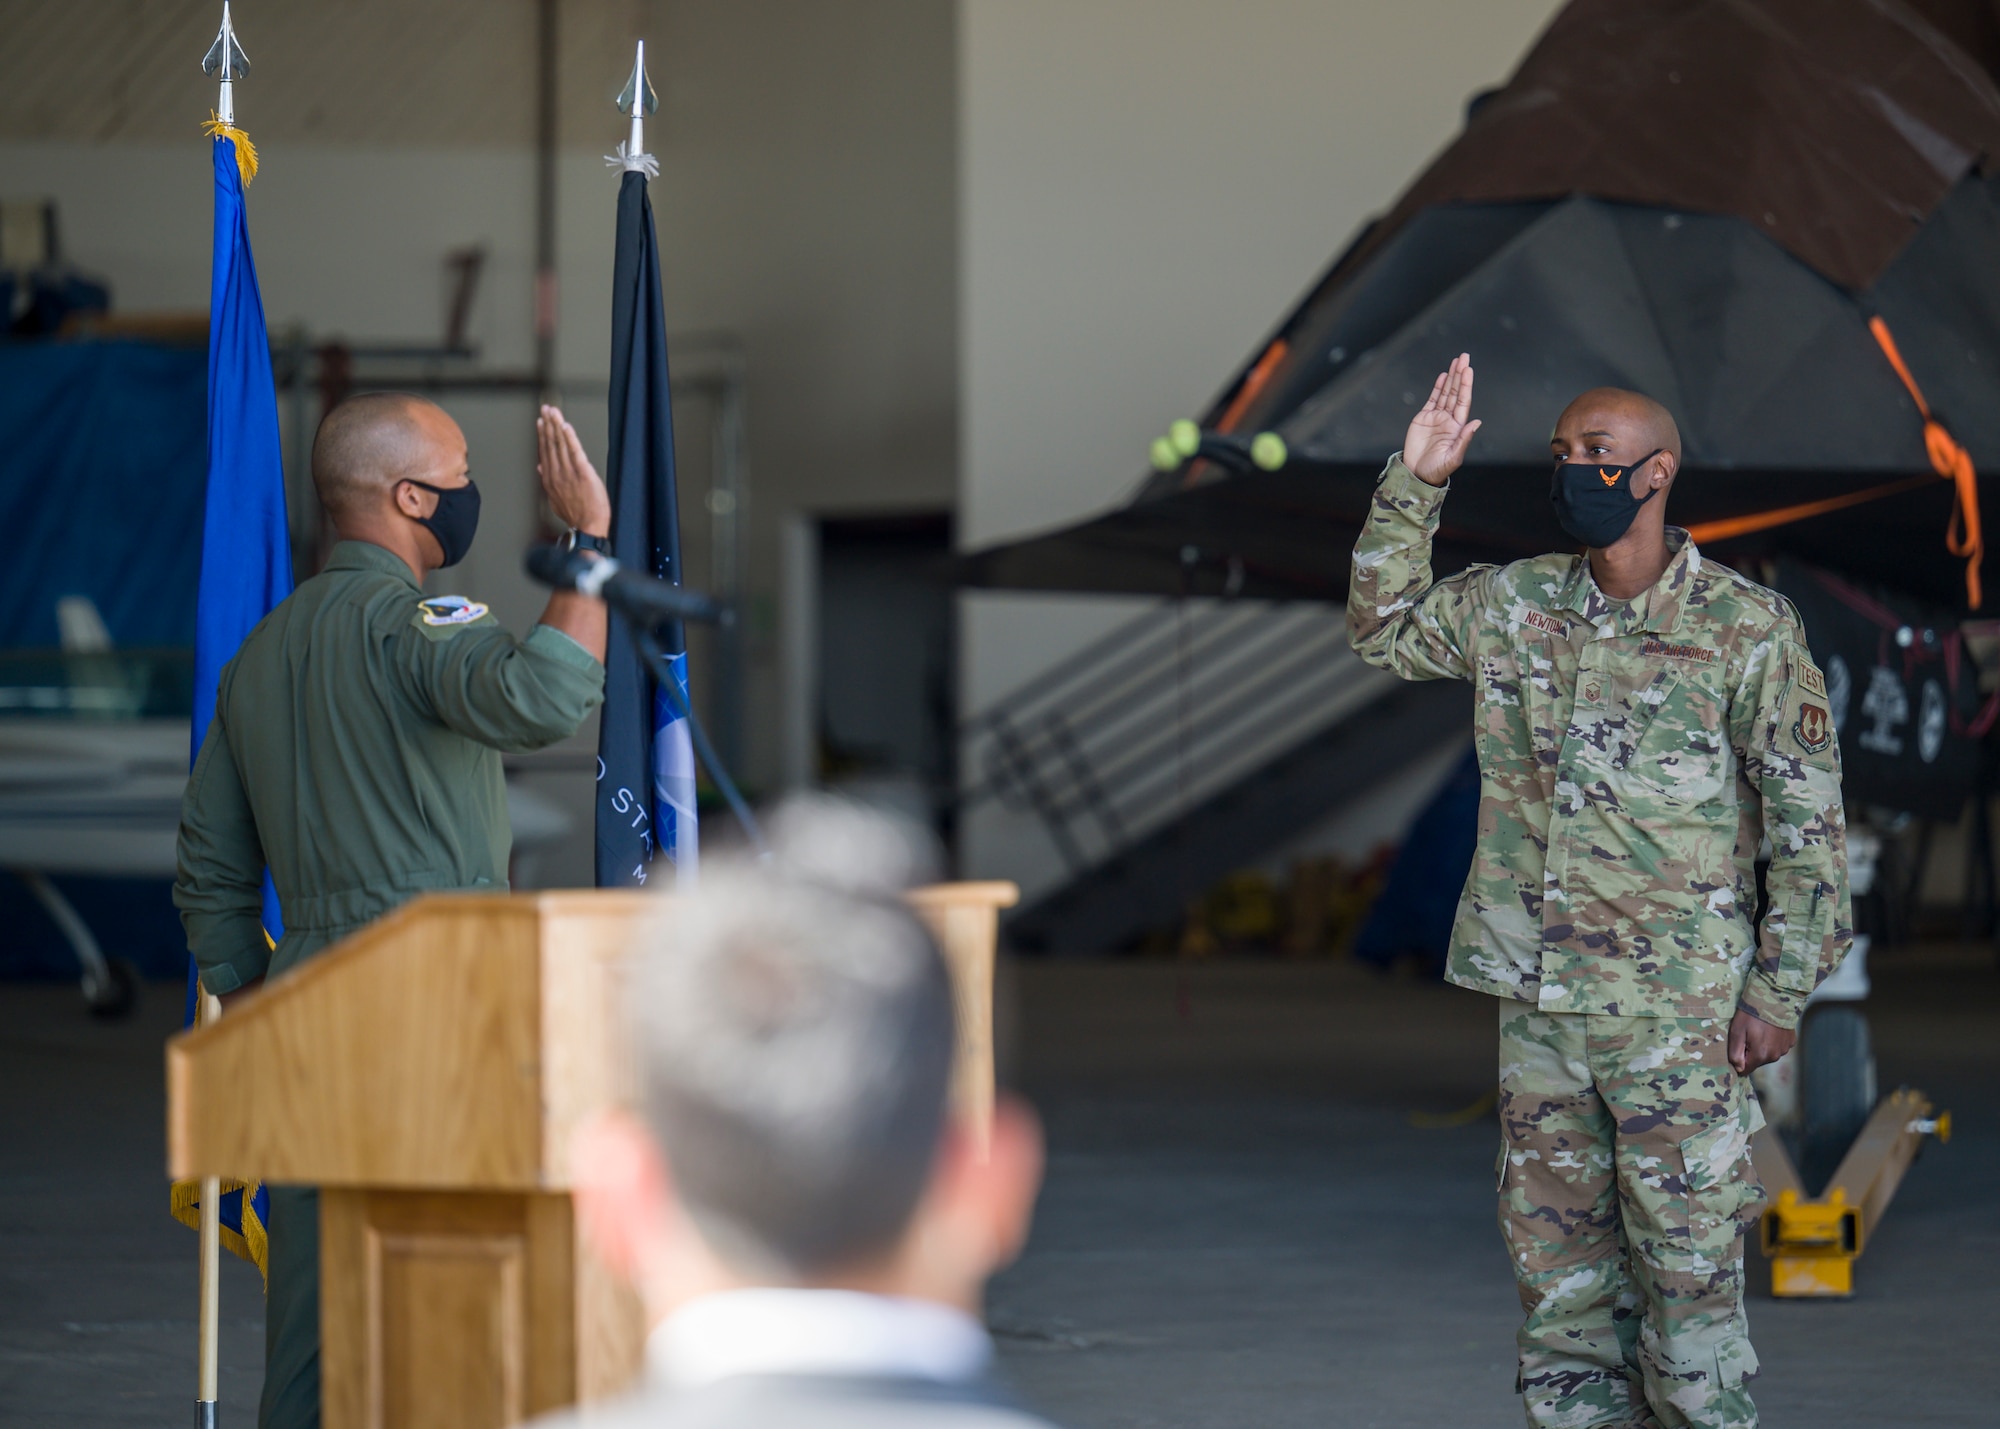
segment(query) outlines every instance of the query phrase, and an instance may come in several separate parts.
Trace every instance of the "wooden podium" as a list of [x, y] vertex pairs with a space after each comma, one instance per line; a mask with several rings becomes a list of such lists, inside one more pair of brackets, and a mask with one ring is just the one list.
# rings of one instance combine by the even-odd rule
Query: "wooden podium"
[[[645, 1330], [637, 1301], [597, 1265], [578, 1237], [569, 1194], [568, 1141], [592, 1112], [631, 1100], [632, 1073], [622, 1045], [621, 960], [651, 918], [671, 937], [671, 898], [606, 890], [507, 896], [436, 894], [405, 905], [239, 1005], [221, 1022], [176, 1037], [167, 1044], [169, 1173], [178, 1180], [209, 1175], [321, 1186], [323, 1407], [326, 1429], [491, 1429], [624, 1388], [640, 1365]], [[992, 992], [997, 913], [1018, 897], [1011, 883], [962, 883], [916, 890], [909, 897], [944, 949], [955, 987], [960, 1037], [952, 1096], [959, 1109], [983, 1123], [993, 1101]]]

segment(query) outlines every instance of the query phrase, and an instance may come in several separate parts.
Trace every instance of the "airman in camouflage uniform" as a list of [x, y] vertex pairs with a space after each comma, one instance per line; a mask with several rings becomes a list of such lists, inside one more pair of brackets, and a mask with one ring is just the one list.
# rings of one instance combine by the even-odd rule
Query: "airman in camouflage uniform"
[[[1585, 393], [1557, 426], [1556, 460], [1598, 467], [1606, 488], [1632, 498], [1586, 555], [1554, 555], [1432, 580], [1430, 550], [1448, 480], [1478, 423], [1468, 421], [1472, 372], [1462, 356], [1443, 377], [1382, 477], [1354, 556], [1348, 616], [1352, 644], [1365, 660], [1409, 679], [1462, 678], [1476, 685], [1475, 739], [1482, 776], [1478, 846], [1452, 934], [1448, 980], [1500, 997], [1501, 1220], [1524, 1305], [1519, 1384], [1531, 1425], [1741, 1428], [1758, 1422], [1746, 1385], [1758, 1368], [1742, 1314], [1744, 1233], [1762, 1195], [1747, 1149], [1763, 1120], [1746, 1074], [1789, 1048], [1807, 993], [1837, 965], [1851, 939], [1838, 754], [1820, 673], [1810, 659], [1796, 611], [1782, 596], [1702, 557], [1685, 531], [1665, 526], [1658, 501], [1678, 468], [1678, 435], [1663, 408], [1626, 392]], [[1769, 910], [1756, 933], [1754, 859], [1769, 838]]]

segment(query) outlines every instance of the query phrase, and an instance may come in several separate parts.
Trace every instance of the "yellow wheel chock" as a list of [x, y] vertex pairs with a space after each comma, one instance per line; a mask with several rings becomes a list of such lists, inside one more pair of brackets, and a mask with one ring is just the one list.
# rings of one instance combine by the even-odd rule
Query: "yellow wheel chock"
[[1847, 1297], [1853, 1294], [1853, 1266], [1927, 1137], [1948, 1143], [1951, 1130], [1950, 1112], [1938, 1113], [1921, 1093], [1904, 1087], [1881, 1100], [1818, 1199], [1808, 1199], [1781, 1140], [1770, 1129], [1758, 1133], [1753, 1142], [1754, 1163], [1772, 1199], [1761, 1216], [1762, 1251], [1771, 1262], [1774, 1297]]

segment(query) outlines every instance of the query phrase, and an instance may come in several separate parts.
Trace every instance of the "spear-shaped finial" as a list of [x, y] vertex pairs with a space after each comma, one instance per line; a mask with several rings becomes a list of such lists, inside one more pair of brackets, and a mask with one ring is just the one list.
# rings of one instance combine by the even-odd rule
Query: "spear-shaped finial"
[[645, 153], [643, 133], [644, 118], [658, 111], [658, 98], [645, 72], [645, 41], [638, 40], [634, 69], [624, 88], [614, 101], [620, 113], [628, 116], [630, 124], [628, 141], [620, 145], [618, 156], [606, 156], [607, 162], [617, 167], [642, 170], [650, 177], [657, 177], [657, 160]]
[[233, 82], [246, 76], [251, 66], [234, 33], [228, 0], [224, 0], [222, 22], [216, 38], [202, 61], [203, 73], [218, 79], [220, 90], [216, 117], [224, 125], [233, 125]]

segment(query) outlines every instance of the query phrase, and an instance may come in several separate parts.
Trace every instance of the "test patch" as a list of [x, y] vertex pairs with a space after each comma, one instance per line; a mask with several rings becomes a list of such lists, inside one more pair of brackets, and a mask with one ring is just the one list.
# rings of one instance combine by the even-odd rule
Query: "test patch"
[[435, 627], [446, 627], [470, 624], [487, 615], [490, 608], [485, 604], [454, 595], [446, 595], [426, 599], [420, 602], [421, 617], [424, 624]]
[[1790, 645], [1784, 653], [1788, 678], [1775, 734], [1781, 751], [1789, 744], [1791, 751], [1804, 756], [1816, 766], [1831, 770], [1837, 769], [1836, 741], [1837, 735], [1823, 675], [1802, 646]]

